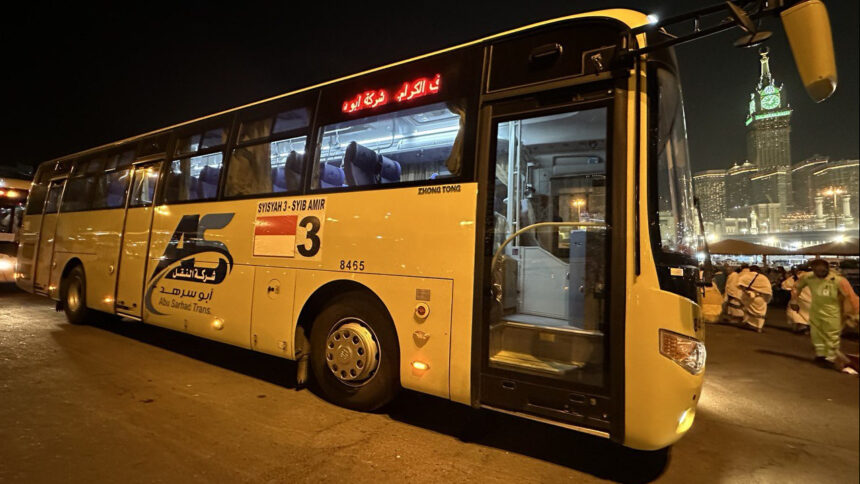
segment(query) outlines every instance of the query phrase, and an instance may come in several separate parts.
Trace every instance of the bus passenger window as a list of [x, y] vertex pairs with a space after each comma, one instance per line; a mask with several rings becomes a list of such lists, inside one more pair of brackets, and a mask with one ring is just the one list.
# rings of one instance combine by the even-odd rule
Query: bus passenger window
[[170, 164], [165, 178], [164, 203], [214, 199], [217, 195], [222, 168], [223, 158], [223, 151], [211, 151], [226, 144], [228, 133], [226, 128], [221, 127], [179, 138], [175, 150], [175, 156], [179, 159], [174, 159]]
[[313, 183], [315, 188], [349, 187], [452, 178], [460, 175], [464, 113], [462, 109], [454, 104], [442, 102], [329, 125], [323, 128], [318, 159], [314, 166]]
[[72, 168], [70, 176], [66, 184], [66, 188], [61, 205], [62, 212], [72, 212], [88, 210], [92, 208], [95, 200], [99, 198], [98, 191], [98, 178], [104, 169], [105, 158], [101, 157], [97, 157], [89, 160], [80, 160], [76, 162]]
[[298, 137], [237, 147], [232, 151], [228, 167], [225, 195], [229, 197], [236, 196], [294, 192], [301, 189], [305, 153], [306, 135]]
[[165, 180], [164, 202], [169, 203], [185, 201], [206, 200], [215, 198], [219, 181], [223, 156], [221, 152], [183, 158], [172, 161]]
[[230, 197], [295, 192], [301, 190], [304, 170], [306, 134], [309, 123], [309, 109], [302, 107], [266, 117], [242, 122], [240, 126], [237, 147], [233, 149], [228, 163], [225, 196]]
[[99, 184], [99, 193], [92, 206], [93, 209], [104, 209], [121, 208], [125, 206], [125, 197], [129, 181], [129, 169], [124, 169], [106, 173], [100, 177]]
[[27, 202], [25, 214], [28, 215], [41, 215], [42, 211], [44, 207], [48, 189], [46, 184], [37, 184], [32, 187]]
[[48, 192], [45, 210], [45, 213], [48, 214], [57, 213], [58, 211], [60, 199], [63, 191], [64, 182], [55, 182], [51, 187]]
[[154, 164], [149, 166], [136, 168], [129, 207], [144, 207], [151, 206], [154, 200], [155, 189], [158, 178], [160, 164]]
[[99, 176], [97, 183], [97, 192], [94, 197], [92, 209], [104, 209], [123, 208], [125, 205], [125, 200], [130, 177], [130, 167], [134, 157], [134, 150], [127, 151], [113, 154], [107, 157], [105, 165], [107, 171]]

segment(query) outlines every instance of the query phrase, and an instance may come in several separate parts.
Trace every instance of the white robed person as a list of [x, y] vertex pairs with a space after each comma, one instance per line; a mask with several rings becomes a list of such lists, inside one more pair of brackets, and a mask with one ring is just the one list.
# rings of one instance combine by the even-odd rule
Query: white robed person
[[742, 264], [738, 270], [728, 275], [726, 282], [724, 300], [726, 316], [729, 322], [739, 323], [743, 320], [744, 312], [742, 298], [743, 292], [738, 285], [738, 281], [741, 276], [749, 273], [749, 268], [748, 264]]
[[[806, 285], [796, 297], [791, 299], [786, 310], [788, 320], [792, 325], [792, 329], [796, 332], [809, 332], [809, 327], [810, 311], [812, 296], [810, 289]], [[807, 272], [797, 269], [792, 269], [791, 273], [783, 282], [781, 286], [783, 290], [792, 291], [799, 280], [811, 274], [811, 272]], [[797, 306], [798, 310], [794, 310], [793, 306]]]
[[761, 269], [757, 266], [751, 266], [748, 272], [740, 274], [737, 284], [738, 288], [742, 291], [742, 299], [744, 315], [743, 322], [749, 327], [759, 332], [763, 332], [768, 303], [772, 297], [772, 287], [768, 278], [761, 273]]

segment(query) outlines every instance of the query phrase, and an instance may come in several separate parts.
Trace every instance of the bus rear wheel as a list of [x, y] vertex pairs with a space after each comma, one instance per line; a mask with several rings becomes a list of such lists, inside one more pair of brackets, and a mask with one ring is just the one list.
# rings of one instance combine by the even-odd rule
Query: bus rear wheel
[[72, 324], [84, 324], [90, 317], [92, 312], [86, 307], [86, 284], [85, 275], [82, 267], [78, 265], [71, 270], [63, 280], [62, 284], [61, 299], [63, 303], [64, 311], [68, 320]]
[[385, 309], [381, 305], [364, 294], [353, 292], [340, 295], [326, 306], [315, 318], [311, 332], [311, 368], [316, 386], [324, 398], [340, 406], [361, 411], [373, 411], [392, 401], [399, 389], [399, 348], [393, 322]]

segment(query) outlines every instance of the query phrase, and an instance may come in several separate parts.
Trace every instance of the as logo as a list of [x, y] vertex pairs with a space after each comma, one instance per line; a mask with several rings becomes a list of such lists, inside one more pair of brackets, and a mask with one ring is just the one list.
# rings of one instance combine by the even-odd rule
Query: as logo
[[[233, 218], [234, 213], [217, 213], [201, 216], [197, 214], [184, 215], [179, 222], [158, 263], [149, 278], [145, 301], [148, 310], [157, 314], [164, 314], [155, 309], [150, 298], [157, 283], [163, 279], [184, 281], [208, 284], [220, 284], [233, 268], [233, 258], [224, 242], [205, 239], [205, 231], [221, 229], [227, 226]], [[194, 256], [204, 253], [217, 253], [219, 257], [217, 266], [213, 267], [197, 264]]]

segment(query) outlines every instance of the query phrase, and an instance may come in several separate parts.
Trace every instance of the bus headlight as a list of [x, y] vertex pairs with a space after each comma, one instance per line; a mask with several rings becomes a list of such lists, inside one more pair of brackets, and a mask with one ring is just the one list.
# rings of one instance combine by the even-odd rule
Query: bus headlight
[[666, 330], [661, 329], [659, 332], [660, 336], [660, 353], [678, 364], [683, 368], [692, 374], [698, 374], [703, 370], [706, 359], [706, 351], [704, 343], [696, 339]]
[[11, 261], [7, 260], [4, 258], [5, 259], [0, 259], [0, 272], [4, 272], [13, 270], [13, 265]]

